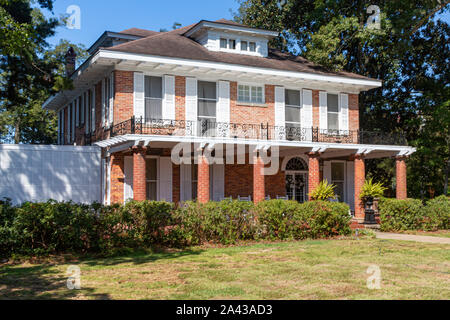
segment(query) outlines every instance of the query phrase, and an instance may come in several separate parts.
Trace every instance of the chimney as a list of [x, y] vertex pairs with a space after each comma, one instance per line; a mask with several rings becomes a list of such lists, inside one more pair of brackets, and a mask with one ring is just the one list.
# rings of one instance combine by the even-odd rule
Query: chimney
[[72, 75], [75, 70], [75, 66], [76, 56], [77, 56], [73, 48], [74, 47], [69, 47], [69, 48], [66, 54], [65, 55], [65, 62], [66, 76], [69, 77]]

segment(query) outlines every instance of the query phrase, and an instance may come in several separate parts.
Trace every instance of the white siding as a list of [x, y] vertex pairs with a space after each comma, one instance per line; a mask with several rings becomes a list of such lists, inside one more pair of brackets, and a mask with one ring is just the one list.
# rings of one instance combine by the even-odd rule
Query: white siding
[[134, 75], [134, 115], [137, 119], [143, 117], [144, 119], [145, 115], [145, 102], [144, 81], [144, 75], [143, 73], [135, 72]]
[[78, 203], [84, 203], [101, 202], [101, 186], [101, 150], [97, 147], [49, 146], [7, 145], [0, 145], [0, 198], [9, 197], [16, 204], [28, 201], [45, 201], [52, 199], [59, 201], [67, 201], [71, 200]]
[[192, 171], [191, 164], [181, 164], [180, 167], [180, 191], [181, 201], [187, 201], [192, 199]]

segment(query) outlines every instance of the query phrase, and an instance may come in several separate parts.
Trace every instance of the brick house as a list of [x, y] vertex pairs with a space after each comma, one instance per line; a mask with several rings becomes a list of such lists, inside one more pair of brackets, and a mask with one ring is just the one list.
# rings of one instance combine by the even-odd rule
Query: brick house
[[[277, 36], [276, 32], [252, 28], [223, 19], [216, 21], [203, 21], [169, 32], [157, 32], [133, 28], [119, 32], [105, 32], [89, 50], [90, 56], [71, 76], [75, 89], [59, 93], [45, 101], [44, 108], [55, 110], [58, 115], [58, 144], [96, 145], [102, 148], [103, 174], [102, 192], [105, 203], [121, 203], [131, 198], [138, 200], [151, 199], [178, 202], [195, 199], [201, 202], [241, 197], [255, 201], [285, 197], [299, 201], [307, 201], [309, 192], [324, 178], [335, 185], [339, 200], [348, 203], [357, 218], [363, 218], [359, 193], [365, 178], [365, 159], [396, 157], [397, 198], [406, 198], [406, 172], [405, 159], [415, 151], [400, 138], [364, 131], [360, 124], [358, 96], [360, 92], [383, 86], [381, 81], [346, 72], [331, 72], [300, 57], [296, 57], [268, 47], [268, 40]], [[264, 156], [279, 164], [269, 175], [264, 170], [271, 166]], [[182, 157], [181, 163], [173, 160], [174, 152]], [[214, 162], [205, 154], [214, 155]]]

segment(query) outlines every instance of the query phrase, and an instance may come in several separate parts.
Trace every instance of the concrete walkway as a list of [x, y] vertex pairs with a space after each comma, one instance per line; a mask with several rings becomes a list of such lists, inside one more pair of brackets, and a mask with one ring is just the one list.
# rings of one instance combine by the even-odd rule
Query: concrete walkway
[[406, 234], [388, 233], [380, 232], [375, 232], [376, 234], [376, 238], [381, 239], [401, 240], [408, 241], [424, 242], [429, 243], [450, 244], [450, 238], [427, 236], [412, 235]]

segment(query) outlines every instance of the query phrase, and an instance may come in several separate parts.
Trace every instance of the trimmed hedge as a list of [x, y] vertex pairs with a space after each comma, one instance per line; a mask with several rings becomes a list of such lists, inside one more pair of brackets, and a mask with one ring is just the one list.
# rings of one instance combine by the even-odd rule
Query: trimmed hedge
[[450, 199], [444, 195], [429, 201], [424, 206], [421, 200], [411, 199], [402, 200], [382, 198], [379, 202], [379, 209], [381, 222], [380, 231], [396, 231], [417, 230], [434, 231], [438, 230], [449, 229], [450, 223]]
[[85, 205], [68, 202], [25, 203], [14, 208], [9, 201], [0, 201], [0, 256], [5, 257], [16, 255], [40, 255], [58, 253], [95, 253], [108, 254], [122, 248], [149, 247], [153, 245], [176, 246], [196, 245], [208, 242], [231, 244], [241, 240], [250, 240], [267, 239], [274, 240], [316, 238], [350, 234], [348, 208], [346, 204], [316, 201], [302, 204], [291, 201], [279, 200], [263, 201], [256, 206], [252, 203], [226, 200], [221, 202], [212, 202], [204, 204], [193, 202], [186, 202], [182, 207], [175, 209], [172, 203], [149, 201], [138, 202], [131, 201], [123, 205], [104, 206], [99, 204]]

